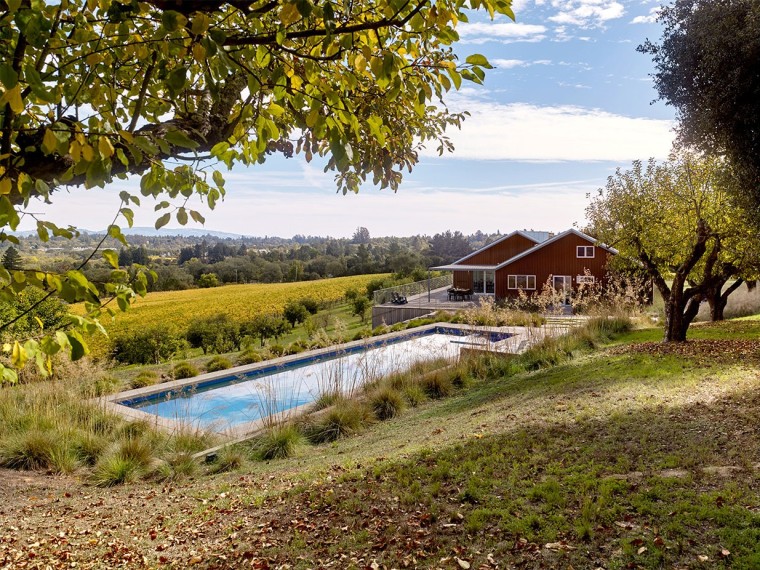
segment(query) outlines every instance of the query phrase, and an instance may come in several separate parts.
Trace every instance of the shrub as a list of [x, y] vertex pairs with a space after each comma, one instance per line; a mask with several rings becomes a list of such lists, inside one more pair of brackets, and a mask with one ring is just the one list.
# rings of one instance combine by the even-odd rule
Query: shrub
[[195, 366], [188, 362], [185, 361], [175, 364], [172, 370], [172, 374], [175, 379], [184, 379], [193, 377], [199, 375], [199, 370]]
[[194, 319], [189, 326], [185, 337], [192, 347], [202, 349], [204, 354], [211, 352], [221, 353], [239, 349], [241, 344], [241, 332], [240, 327], [237, 323], [233, 322], [224, 314], [218, 314], [210, 317]]
[[404, 399], [398, 391], [390, 387], [382, 387], [375, 391], [370, 397], [370, 404], [376, 418], [381, 421], [390, 419], [400, 414], [404, 406]]
[[274, 344], [269, 346], [269, 352], [274, 356], [282, 356], [286, 353], [285, 347], [279, 344]]
[[309, 316], [309, 312], [305, 306], [299, 301], [289, 300], [286, 304], [283, 310], [283, 315], [285, 319], [293, 328], [296, 324], [305, 322]]
[[238, 365], [244, 365], [256, 363], [260, 362], [264, 359], [258, 352], [252, 349], [248, 349], [239, 355], [236, 361]]
[[313, 443], [321, 443], [330, 442], [350, 435], [359, 431], [368, 420], [368, 410], [358, 402], [350, 400], [340, 400], [312, 423], [306, 425], [306, 437]]
[[157, 383], [159, 378], [157, 373], [153, 371], [148, 370], [144, 370], [139, 373], [131, 382], [131, 388], [135, 389], [153, 385]]
[[224, 357], [220, 356], [214, 356], [206, 365], [206, 372], [214, 372], [224, 370], [232, 367], [232, 364], [230, 360]]
[[420, 385], [423, 390], [430, 398], [437, 399], [443, 398], [449, 396], [452, 392], [454, 387], [450, 373], [444, 370], [429, 373], [421, 378]]
[[254, 451], [257, 457], [263, 460], [268, 460], [286, 458], [292, 456], [296, 451], [304, 442], [304, 436], [296, 426], [290, 425], [275, 426], [268, 430], [266, 434], [257, 439], [254, 444]]
[[309, 297], [305, 297], [300, 300], [300, 304], [312, 315], [316, 314], [319, 310], [321, 304], [316, 299]]
[[219, 280], [218, 276], [214, 273], [202, 273], [196, 282], [200, 288], [210, 288], [219, 286]]
[[157, 326], [149, 329], [114, 338], [112, 352], [114, 359], [119, 362], [131, 364], [155, 364], [168, 359], [183, 348], [185, 342], [166, 326]]

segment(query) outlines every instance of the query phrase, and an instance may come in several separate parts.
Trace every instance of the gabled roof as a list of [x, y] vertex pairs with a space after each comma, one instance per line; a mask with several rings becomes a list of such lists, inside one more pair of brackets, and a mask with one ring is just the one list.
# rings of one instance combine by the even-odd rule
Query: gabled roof
[[[501, 240], [494, 242], [472, 254], [452, 264], [433, 268], [431, 269], [456, 271], [489, 270], [496, 270], [501, 269], [518, 260], [530, 255], [539, 250], [569, 235], [573, 234], [606, 251], [614, 255], [618, 254], [617, 250], [605, 244], [600, 243], [592, 237], [573, 228], [571, 228], [539, 243], [531, 248], [523, 252], [518, 254], [507, 260], [496, 265], [458, 265], [458, 263], [486, 249]], [[523, 232], [518, 231], [508, 235], [504, 239], [518, 233], [536, 241], [536, 240], [527, 235]]]
[[592, 244], [605, 250], [614, 255], [618, 254], [617, 250], [604, 244], [600, 243], [594, 238], [573, 228], [571, 228], [519, 254], [496, 266], [495, 269], [500, 269], [541, 249], [569, 235], [573, 234], [581, 238], [586, 240]]
[[549, 235], [548, 232], [529, 232], [518, 230], [510, 233], [492, 242], [469, 254], [458, 260], [454, 261], [451, 265], [458, 265], [470, 258], [482, 252], [487, 250], [500, 243], [514, 236], [519, 235], [537, 244], [541, 243], [540, 236], [530, 234], [544, 234]]

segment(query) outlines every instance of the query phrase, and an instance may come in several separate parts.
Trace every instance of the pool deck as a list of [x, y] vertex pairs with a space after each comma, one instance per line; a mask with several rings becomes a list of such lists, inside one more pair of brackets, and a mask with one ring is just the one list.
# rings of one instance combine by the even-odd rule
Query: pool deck
[[543, 327], [537, 328], [515, 327], [487, 327], [448, 323], [437, 323], [413, 329], [395, 332], [325, 348], [277, 358], [259, 363], [231, 368], [186, 379], [172, 381], [100, 397], [96, 401], [108, 410], [132, 421], [141, 420], [146, 421], [158, 428], [171, 432], [193, 429], [208, 429], [229, 437], [245, 439], [261, 431], [275, 420], [294, 416], [306, 410], [312, 404], [306, 404], [279, 413], [280, 418], [269, 417], [232, 426], [203, 428], [180, 418], [165, 418], [130, 407], [125, 403], [139, 401], [162, 393], [187, 390], [195, 386], [212, 385], [238, 375], [245, 376], [258, 371], [276, 370], [291, 365], [317, 360], [324, 356], [356, 351], [397, 341], [401, 339], [429, 334], [439, 328], [460, 330], [464, 333], [471, 332], [510, 333], [510, 338], [474, 349], [489, 350], [505, 354], [516, 354], [550, 334], [557, 334], [555, 328]]

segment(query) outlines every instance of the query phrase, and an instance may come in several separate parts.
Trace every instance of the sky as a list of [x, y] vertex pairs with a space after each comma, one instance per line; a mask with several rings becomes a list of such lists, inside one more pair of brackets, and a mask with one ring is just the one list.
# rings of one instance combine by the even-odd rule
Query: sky
[[[660, 2], [636, 0], [512, 0], [516, 20], [473, 13], [469, 23], [458, 26], [461, 39], [456, 48], [462, 60], [471, 53], [483, 53], [493, 66], [483, 86], [464, 83], [461, 90], [445, 98], [450, 110], [471, 112], [460, 131], [450, 132], [456, 151], [439, 158], [434, 148], [426, 149], [412, 173], [406, 173], [397, 193], [368, 186], [357, 194], [336, 194], [333, 175], [323, 173], [321, 166], [296, 158], [273, 157], [262, 165], [225, 172], [227, 196], [213, 211], [194, 204], [206, 216], [206, 229], [255, 236], [327, 235], [347, 238], [359, 227], [366, 227], [372, 236], [431, 234], [447, 231], [507, 233], [517, 229], [560, 231], [576, 225], [582, 227], [589, 194], [595, 192], [618, 167], [629, 168], [633, 159], [666, 158], [673, 140], [674, 110], [655, 100], [656, 94], [649, 74], [654, 70], [649, 56], [635, 52], [644, 39], [658, 40], [662, 29], [654, 20]], [[106, 228], [118, 207], [118, 191], [137, 188], [137, 181], [117, 181], [103, 190], [68, 189], [70, 196], [53, 196], [53, 207], [35, 209], [54, 222], [94, 230]], [[156, 216], [151, 203], [136, 211], [135, 226], [152, 226]], [[33, 229], [32, 220], [24, 219], [20, 229]]]

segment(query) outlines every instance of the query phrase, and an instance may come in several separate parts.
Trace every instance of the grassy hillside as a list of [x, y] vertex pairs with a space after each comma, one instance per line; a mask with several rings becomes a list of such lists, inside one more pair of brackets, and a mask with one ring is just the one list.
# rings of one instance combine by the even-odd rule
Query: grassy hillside
[[658, 344], [659, 330], [634, 331], [609, 346], [546, 369], [509, 375], [498, 367], [479, 367], [478, 382], [449, 399], [427, 402], [390, 421], [378, 423], [355, 436], [327, 445], [305, 447], [292, 459], [249, 463], [232, 473], [175, 483], [147, 484], [102, 490], [65, 478], [4, 476], [0, 522], [7, 530], [0, 548], [0, 561], [33, 560], [35, 564], [122, 565], [126, 567], [277, 568], [351, 567], [497, 568], [760, 568], [760, 430], [760, 319], [694, 326], [688, 343], [671, 347]]
[[[134, 330], [159, 325], [168, 325], [179, 330], [185, 329], [192, 318], [212, 316], [223, 312], [233, 319], [242, 322], [260, 314], [280, 313], [288, 300], [310, 297], [327, 304], [342, 299], [347, 289], [352, 288], [362, 289], [372, 280], [383, 278], [386, 274], [375, 274], [293, 283], [228, 285], [214, 288], [150, 293], [144, 298], [139, 298], [129, 311], [119, 314], [112, 322], [104, 318], [103, 323], [111, 338]], [[91, 343], [95, 352], [103, 352], [108, 341], [101, 335], [92, 337]]]

